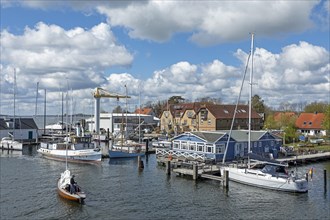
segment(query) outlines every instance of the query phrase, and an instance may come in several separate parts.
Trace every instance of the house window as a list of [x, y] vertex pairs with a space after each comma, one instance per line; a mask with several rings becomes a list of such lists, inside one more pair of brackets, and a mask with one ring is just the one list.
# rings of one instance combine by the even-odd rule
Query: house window
[[225, 149], [225, 145], [223, 144], [219, 144], [217, 145], [216, 146], [216, 153], [224, 153]]
[[262, 146], [262, 142], [259, 142], [259, 148], [263, 147]]
[[187, 148], [187, 142], [181, 142], [181, 149], [182, 149], [186, 150]]
[[204, 150], [204, 145], [200, 144], [198, 144], [198, 151], [199, 151], [203, 152]]
[[175, 149], [179, 149], [180, 145], [178, 142], [174, 142], [174, 147]]
[[255, 142], [254, 143], [254, 148], [257, 148], [257, 144], [259, 143]]
[[271, 146], [274, 146], [274, 141], [272, 140], [271, 142]]
[[212, 153], [213, 153], [213, 145], [209, 145], [208, 143], [207, 148], [207, 152]]
[[208, 125], [211, 125], [211, 120], [209, 119], [208, 121]]
[[196, 144], [194, 143], [190, 143], [190, 150], [195, 151], [195, 148]]

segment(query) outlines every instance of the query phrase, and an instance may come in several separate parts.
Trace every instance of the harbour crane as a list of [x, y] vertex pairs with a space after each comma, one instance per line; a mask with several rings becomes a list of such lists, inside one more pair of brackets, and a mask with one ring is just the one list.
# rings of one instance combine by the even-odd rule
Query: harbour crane
[[116, 93], [112, 93], [102, 88], [98, 87], [96, 88], [95, 89], [93, 94], [95, 101], [95, 113], [94, 111], [95, 130], [96, 134], [100, 134], [100, 99], [103, 98], [116, 98], [118, 101], [120, 97], [121, 98], [131, 98], [130, 96], [118, 94]]

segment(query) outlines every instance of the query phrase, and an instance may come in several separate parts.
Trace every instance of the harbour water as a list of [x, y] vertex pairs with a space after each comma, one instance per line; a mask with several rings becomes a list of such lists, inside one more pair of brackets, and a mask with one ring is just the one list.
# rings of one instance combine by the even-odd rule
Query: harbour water
[[[167, 176], [163, 167], [158, 166], [155, 155], [149, 155], [143, 158], [145, 168], [140, 172], [138, 168], [137, 159], [123, 159], [111, 160], [107, 158], [97, 165], [89, 164], [69, 164], [69, 168], [76, 176], [76, 180], [83, 188], [87, 195], [87, 199], [83, 205], [64, 200], [57, 195], [56, 184], [60, 174], [65, 168], [65, 162], [59, 162], [46, 159], [38, 155], [34, 149], [24, 148], [23, 152], [7, 151], [0, 151], [1, 186], [0, 191], [0, 210], [1, 220], [22, 219], [329, 219], [330, 213], [330, 161], [306, 165], [298, 167], [299, 172], [306, 172], [312, 166], [314, 170], [313, 179], [310, 183], [309, 193], [299, 194], [279, 192], [251, 187], [231, 182], [228, 190], [223, 189], [218, 181], [206, 180], [193, 181], [189, 178], [178, 177], [174, 174]], [[324, 168], [328, 170], [328, 187], [325, 193], [323, 173]]]

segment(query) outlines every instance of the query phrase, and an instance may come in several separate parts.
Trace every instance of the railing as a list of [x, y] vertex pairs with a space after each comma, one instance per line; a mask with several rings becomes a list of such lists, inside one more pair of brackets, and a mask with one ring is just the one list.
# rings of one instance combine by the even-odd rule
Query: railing
[[173, 157], [179, 158], [182, 157], [187, 159], [200, 160], [205, 161], [206, 159], [206, 157], [204, 153], [189, 152], [183, 151], [179, 151], [167, 149], [158, 149], [157, 147], [156, 151], [156, 155], [157, 157], [160, 156], [167, 157], [171, 155]]

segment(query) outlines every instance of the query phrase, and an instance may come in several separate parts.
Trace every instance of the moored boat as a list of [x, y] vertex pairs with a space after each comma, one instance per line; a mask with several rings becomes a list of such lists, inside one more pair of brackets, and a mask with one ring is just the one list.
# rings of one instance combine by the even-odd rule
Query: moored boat
[[67, 159], [70, 162], [100, 162], [102, 158], [102, 153], [99, 148], [95, 148], [95, 144], [91, 142], [91, 137], [83, 137], [73, 136], [69, 138], [68, 143], [66, 143], [65, 138], [53, 136], [47, 140], [40, 143], [40, 147], [37, 151], [45, 157], [45, 158], [63, 161]]
[[142, 145], [129, 140], [125, 140], [124, 142], [120, 141], [113, 145], [109, 150], [109, 158], [123, 158], [136, 157], [145, 155], [146, 154], [142, 152]]
[[0, 144], [1, 148], [4, 149], [11, 150], [15, 150], [22, 151], [23, 147], [23, 144], [9, 137], [5, 137], [1, 139]]
[[[228, 171], [229, 176], [229, 180], [252, 186], [269, 189], [282, 191], [303, 193], [308, 192], [308, 181], [304, 178], [298, 178], [296, 173], [293, 171], [289, 174], [286, 173], [283, 165], [277, 163], [273, 163], [269, 161], [264, 158], [258, 159], [258, 164], [263, 164], [264, 166], [262, 169], [251, 166], [251, 132], [251, 128], [252, 120], [251, 122], [252, 99], [252, 89], [253, 61], [254, 39], [254, 35], [252, 32], [251, 37], [251, 49], [249, 59], [251, 58], [250, 77], [249, 83], [250, 87], [249, 92], [249, 119], [248, 128], [249, 126], [248, 135], [248, 164], [243, 167], [239, 167], [225, 166], [221, 167], [221, 172], [223, 175], [225, 171]], [[225, 164], [226, 154], [229, 144], [230, 137], [235, 119], [237, 107], [239, 103], [240, 99], [240, 92], [239, 94], [231, 126], [223, 159], [223, 164]], [[246, 72], [245, 71], [241, 87], [242, 91], [243, 84], [245, 77]]]
[[308, 184], [307, 180], [302, 178], [298, 178], [294, 172], [288, 173], [284, 165], [268, 163], [262, 163], [262, 168], [233, 167], [222, 167], [221, 171], [222, 175], [225, 170], [229, 171], [229, 179], [232, 181], [252, 186], [274, 190], [281, 191], [303, 193], [308, 192]]

